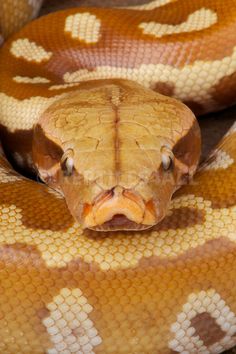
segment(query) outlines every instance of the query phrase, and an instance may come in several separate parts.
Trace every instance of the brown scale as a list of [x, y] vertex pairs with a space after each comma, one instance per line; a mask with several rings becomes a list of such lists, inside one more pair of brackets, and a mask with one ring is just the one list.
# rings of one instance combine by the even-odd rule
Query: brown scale
[[[210, 200], [213, 208], [228, 208], [234, 206], [236, 203], [236, 186], [234, 182], [235, 179], [236, 167], [234, 163], [225, 169], [221, 168], [214, 170], [200, 171], [196, 177], [194, 183], [187, 186], [188, 193], [192, 193], [196, 196], [202, 197], [206, 200]], [[234, 143], [236, 136], [235, 132], [228, 136], [224, 137], [219, 145], [219, 149], [226, 151], [234, 160], [236, 155], [236, 149]], [[212, 163], [215, 159], [214, 154], [209, 159], [206, 163]], [[227, 181], [227, 183], [220, 184], [220, 181]], [[217, 153], [215, 151], [215, 156]]]
[[[207, 2], [207, 8], [217, 13], [218, 18], [216, 24], [204, 30], [187, 33], [171, 35], [171, 42], [168, 35], [158, 39], [148, 35], [144, 35], [138, 25], [142, 22], [148, 22], [155, 21], [159, 23], [175, 25], [182, 23], [193, 12], [206, 7], [205, 0], [194, 2], [189, 0], [175, 2], [151, 11], [130, 11], [122, 9], [101, 9], [89, 8], [81, 9], [80, 13], [88, 12], [94, 15], [102, 21], [101, 38], [97, 43], [87, 44], [71, 38], [69, 34], [64, 32], [64, 25], [67, 15], [78, 13], [78, 9], [70, 9], [56, 14], [51, 14], [37, 21], [32, 25], [28, 25], [8, 42], [4, 47], [4, 55], [0, 55], [5, 60], [0, 65], [0, 70], [4, 73], [1, 82], [8, 81], [7, 85], [3, 87], [4, 91], [15, 98], [22, 99], [32, 96], [52, 97], [56, 93], [48, 89], [48, 84], [31, 85], [30, 91], [26, 88], [30, 85], [20, 83], [20, 90], [18, 84], [7, 79], [9, 75], [13, 77], [17, 75], [25, 76], [25, 72], [29, 77], [34, 76], [36, 70], [38, 76], [46, 77], [56, 84], [62, 83], [62, 77], [64, 73], [74, 71], [80, 68], [94, 69], [99, 65], [119, 66], [130, 68], [137, 67], [142, 64], [154, 64], [161, 63], [180, 68], [197, 60], [209, 61], [221, 59], [232, 54], [232, 50], [236, 45], [235, 35], [236, 25], [234, 20], [235, 8], [230, 0], [223, 3], [219, 0], [212, 0]], [[51, 59], [41, 66], [18, 59], [19, 65], [16, 65], [15, 58], [9, 52], [9, 47], [16, 38], [27, 38], [41, 46], [46, 50], [54, 53]], [[8, 72], [2, 69], [8, 61]], [[50, 28], [50, 32], [45, 33], [43, 28]], [[172, 41], [176, 38], [178, 40], [174, 46]], [[191, 44], [191, 56], [188, 48]], [[212, 33], [216, 34], [212, 41]], [[61, 89], [58, 93], [65, 91]], [[225, 96], [224, 91], [221, 96]]]

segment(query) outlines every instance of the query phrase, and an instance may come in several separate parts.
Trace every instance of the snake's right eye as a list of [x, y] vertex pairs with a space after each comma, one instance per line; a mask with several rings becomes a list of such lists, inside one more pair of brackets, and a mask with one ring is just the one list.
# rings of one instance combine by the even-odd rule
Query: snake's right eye
[[68, 177], [72, 175], [74, 168], [74, 157], [73, 159], [74, 153], [72, 149], [67, 149], [69, 150], [66, 150], [61, 159], [61, 167], [64, 174], [64, 175]]

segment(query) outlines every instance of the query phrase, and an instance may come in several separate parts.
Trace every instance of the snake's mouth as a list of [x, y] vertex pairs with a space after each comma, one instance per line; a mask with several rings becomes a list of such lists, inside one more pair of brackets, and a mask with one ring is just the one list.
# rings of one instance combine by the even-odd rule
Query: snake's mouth
[[126, 216], [117, 214], [110, 220], [106, 222], [101, 225], [93, 226], [95, 227], [90, 227], [91, 230], [98, 231], [136, 231], [134, 230], [140, 231], [148, 229], [154, 225], [149, 225], [139, 224], [128, 219]]
[[157, 218], [155, 209], [153, 204], [151, 201], [145, 202], [142, 197], [133, 191], [127, 190], [120, 187], [116, 187], [111, 191], [106, 192], [96, 198], [92, 205], [85, 204], [83, 214], [83, 227], [98, 231], [139, 230], [144, 230], [151, 227], [157, 223]]

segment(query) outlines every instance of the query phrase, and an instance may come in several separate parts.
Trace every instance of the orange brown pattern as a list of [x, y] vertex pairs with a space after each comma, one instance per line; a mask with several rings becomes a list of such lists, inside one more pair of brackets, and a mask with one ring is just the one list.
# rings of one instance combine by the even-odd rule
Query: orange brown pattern
[[[228, 208], [234, 206], [236, 203], [236, 184], [234, 183], [236, 172], [236, 166], [233, 162], [227, 169], [222, 168], [209, 170], [204, 168], [200, 170], [198, 175], [194, 182], [189, 186], [187, 187], [188, 193], [192, 193], [197, 197], [201, 197], [205, 200], [210, 200], [213, 208]], [[231, 135], [225, 136], [213, 154], [206, 163], [209, 164], [214, 160], [214, 154], [216, 155], [218, 150], [226, 151], [233, 160], [236, 156], [236, 148], [235, 143], [236, 135], [233, 131]], [[227, 181], [227, 183], [223, 183], [223, 181]]]
[[[51, 83], [39, 83], [35, 85], [30, 85], [22, 82], [18, 83], [12, 80], [13, 77], [24, 77], [27, 71], [27, 77], [32, 78], [36, 76], [49, 80], [55, 87], [64, 83], [63, 77], [79, 70], [85, 69], [92, 72], [99, 66], [113, 68], [119, 67], [127, 70], [137, 68], [141, 65], [166, 65], [170, 68], [176, 68], [180, 69], [198, 62], [210, 62], [223, 59], [232, 56], [236, 47], [235, 33], [236, 29], [234, 1], [228, 0], [224, 3], [220, 0], [200, 0], [195, 2], [184, 0], [167, 4], [151, 11], [144, 11], [121, 9], [97, 9], [93, 8], [77, 9], [71, 9], [44, 17], [23, 29], [6, 44], [1, 55], [0, 68], [3, 73], [2, 82], [8, 83], [0, 86], [0, 90], [20, 100], [33, 96], [50, 97], [55, 95], [54, 90], [50, 90]], [[144, 35], [138, 25], [142, 22], [149, 22], [153, 21], [158, 23], [175, 25], [184, 22], [188, 16], [198, 10], [206, 7], [217, 14], [217, 23], [205, 29], [188, 33], [180, 33], [163, 36], [162, 38], [155, 38], [150, 35]], [[71, 38], [70, 34], [64, 31], [66, 19], [77, 14], [88, 14], [101, 21], [100, 36], [98, 41], [94, 43], [87, 43], [76, 38]], [[16, 59], [9, 51], [14, 42], [19, 38], [23, 39], [27, 38], [30, 42], [35, 43], [49, 53], [53, 53], [52, 57], [41, 66], [36, 63], [23, 61], [21, 58], [16, 66]], [[225, 96], [224, 86], [217, 83], [215, 88], [210, 88], [216, 101], [219, 96]], [[164, 80], [169, 85], [168, 80], [173, 86], [173, 78], [166, 72]], [[219, 71], [224, 70], [230, 66], [230, 58], [227, 63], [223, 63]], [[60, 93], [74, 88], [65, 86], [59, 90]], [[226, 104], [233, 103], [234, 99], [230, 94]], [[42, 30], [50, 26], [50, 32], [46, 33]], [[2, 70], [7, 60], [8, 70]], [[193, 97], [185, 97], [185, 101], [192, 101]], [[119, 77], [119, 72], [114, 72], [113, 77]], [[225, 102], [219, 101], [218, 108]], [[208, 107], [204, 107], [201, 112], [206, 111]], [[102, 76], [102, 71], [96, 78]], [[105, 74], [109, 76], [109, 69]], [[187, 88], [191, 92], [191, 87]]]
[[[20, 177], [2, 160], [0, 168], [0, 251], [0, 351], [4, 353], [67, 353], [83, 349], [91, 353], [148, 353], [165, 354], [184, 351], [179, 344], [182, 337], [199, 335], [198, 345], [208, 349], [213, 345], [220, 352], [235, 344], [236, 291], [235, 287], [236, 267], [236, 167], [235, 126], [216, 149], [224, 151], [233, 160], [229, 166], [210, 170], [203, 167], [196, 176], [195, 181], [177, 193], [169, 213], [163, 223], [153, 230], [142, 233], [101, 234], [81, 231], [80, 226], [74, 223], [61, 197], [44, 186]], [[43, 69], [39, 69], [38, 73], [61, 85], [61, 74], [84, 65], [83, 59], [89, 52], [95, 56], [91, 60], [89, 70], [95, 70], [98, 56], [102, 61], [106, 53], [105, 46], [111, 42], [111, 33], [116, 33], [116, 39], [124, 45], [126, 53], [131, 53], [132, 66], [144, 60], [140, 53], [147, 44], [149, 56], [176, 66], [191, 62], [197, 58], [203, 60], [212, 59], [212, 48], [195, 33], [196, 43], [190, 56], [188, 50], [193, 34], [181, 36], [183, 52], [176, 41], [175, 50], [163, 38], [156, 49], [156, 57], [152, 55], [153, 42], [128, 29], [129, 13], [119, 9], [114, 14], [114, 22], [111, 26], [109, 13], [102, 18], [110, 30], [104, 38], [105, 44], [97, 43], [92, 50], [83, 45], [79, 48], [81, 55], [77, 60], [74, 56], [64, 65], [54, 66], [49, 60]], [[219, 33], [216, 57], [220, 59], [225, 55], [230, 54], [235, 43], [235, 25], [232, 21], [234, 14], [228, 7], [233, 2], [209, 1], [208, 7], [218, 11], [219, 19], [224, 18], [225, 27], [220, 20], [215, 27]], [[159, 22], [177, 24], [186, 20], [188, 14], [206, 3], [202, 0], [195, 2], [185, 0], [186, 8], [178, 1], [152, 12]], [[193, 330], [180, 330], [172, 324], [184, 322], [182, 311], [191, 293], [202, 299], [194, 304], [200, 314], [195, 313], [190, 324]], [[9, 80], [5, 88], [8, 94], [20, 99], [29, 98], [28, 85], [14, 82]], [[8, 59], [11, 76], [22, 75], [25, 70], [30, 77], [35, 74], [35, 64], [22, 62], [16, 70], [13, 59], [9, 54]], [[213, 317], [202, 311], [201, 304], [207, 301], [212, 288], [217, 304]], [[37, 35], [50, 19], [46, 18], [36, 25], [31, 33], [27, 32], [27, 37], [40, 43]], [[46, 90], [48, 84], [34, 86], [34, 94], [48, 97], [53, 94]], [[136, 12], [132, 20], [134, 24], [146, 20], [147, 12]], [[54, 46], [56, 65], [61, 61], [60, 45], [66, 44], [59, 41]], [[54, 17], [50, 28], [55, 28], [65, 22], [61, 13], [59, 20]], [[64, 50], [73, 53], [78, 50], [78, 43], [71, 44]], [[131, 50], [136, 39], [140, 41], [139, 55]], [[176, 351], [172, 350], [173, 333], [176, 329], [177, 337]], [[229, 38], [225, 53], [220, 50], [221, 43], [225, 43], [225, 38]], [[222, 312], [227, 306], [228, 321], [224, 323]], [[207, 324], [211, 324], [210, 337], [206, 336]], [[104, 10], [91, 10], [98, 17]], [[211, 28], [204, 31], [209, 37], [213, 33]], [[161, 56], [163, 45], [167, 48], [166, 54]], [[112, 64], [116, 59], [108, 55]], [[213, 154], [206, 166], [215, 158]]]
[[[182, 236], [183, 243], [178, 245], [184, 249], [182, 255], [173, 257], [152, 256], [152, 249], [148, 239], [154, 237], [158, 240], [160, 231], [126, 235], [113, 235], [113, 244], [107, 250], [107, 242], [110, 235], [104, 235], [87, 232], [84, 236], [77, 225], [67, 226], [67, 234], [59, 230], [44, 230], [48, 217], [71, 220], [62, 199], [53, 196], [53, 206], [48, 205], [51, 201], [46, 187], [20, 178], [18, 183], [2, 183], [1, 188], [6, 197], [1, 205], [0, 226], [1, 255], [0, 272], [1, 283], [0, 300], [2, 316], [0, 330], [2, 337], [0, 348], [5, 353], [50, 352], [56, 342], [50, 339], [55, 325], [63, 332], [64, 325], [71, 327], [70, 320], [66, 316], [71, 306], [64, 304], [56, 300], [63, 289], [76, 289], [86, 300], [80, 309], [87, 313], [86, 308], [90, 309], [88, 314], [95, 331], [101, 340], [93, 341], [98, 344], [92, 349], [96, 353], [112, 353], [115, 346], [117, 353], [151, 353], [170, 353], [167, 343], [172, 340], [170, 329], [189, 294], [213, 288], [224, 300], [233, 312], [236, 313], [235, 293], [236, 259], [236, 243], [219, 234], [217, 239], [209, 241], [195, 247], [190, 246], [185, 240], [185, 232], [194, 220], [193, 213], [186, 204], [184, 214], [188, 211]], [[137, 242], [137, 235], [143, 246], [142, 253], [147, 255], [133, 266], [128, 266], [132, 258], [131, 246], [135, 250]], [[177, 240], [171, 232], [173, 219], [166, 218], [166, 229], [171, 238], [167, 237], [165, 242], [159, 246], [163, 253], [170, 240], [174, 244]], [[229, 135], [225, 140], [224, 149], [235, 158], [236, 154], [232, 153], [233, 135]], [[25, 211], [33, 219], [37, 218], [37, 212], [41, 214], [33, 228], [24, 223]], [[57, 348], [65, 348], [66, 336], [58, 334], [56, 341]], [[123, 248], [124, 253], [117, 260], [117, 266], [113, 268], [111, 254], [121, 252]], [[97, 262], [104, 254], [109, 270], [102, 270]], [[73, 237], [83, 240], [83, 246], [76, 250], [73, 245]], [[195, 319], [194, 325], [197, 329], [204, 326], [201, 315]], [[81, 315], [81, 327], [72, 329], [84, 334], [83, 323], [89, 319]], [[231, 222], [228, 230], [236, 234], [236, 217]], [[54, 309], [55, 317], [51, 325], [46, 319], [50, 317], [50, 308]], [[199, 173], [196, 178], [200, 187], [206, 184]], [[207, 184], [208, 196], [214, 191], [214, 184]], [[93, 251], [90, 257], [83, 258], [88, 246]], [[118, 266], [123, 257], [127, 259], [127, 266]], [[120, 246], [116, 249], [115, 242], [116, 237], [120, 238]], [[8, 169], [9, 182], [15, 176]], [[229, 181], [231, 189], [235, 187], [235, 179]], [[180, 192], [187, 196], [189, 192], [187, 187]], [[60, 256], [65, 256], [64, 265], [60, 265]], [[224, 189], [220, 192], [224, 200]], [[224, 222], [224, 213], [220, 217]], [[94, 248], [96, 242], [100, 245]], [[46, 328], [43, 323], [48, 323]]]

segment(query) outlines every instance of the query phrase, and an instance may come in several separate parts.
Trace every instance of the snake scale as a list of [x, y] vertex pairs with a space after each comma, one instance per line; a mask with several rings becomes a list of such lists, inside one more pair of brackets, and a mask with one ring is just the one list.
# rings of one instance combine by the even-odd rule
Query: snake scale
[[[114, 176], [106, 175], [111, 159], [104, 148], [99, 155], [100, 144], [116, 141], [120, 164], [116, 155], [116, 167], [127, 165], [133, 173], [128, 174], [122, 184], [135, 182], [152, 156], [146, 145], [175, 140], [175, 155], [179, 147], [189, 150], [189, 155], [175, 157], [175, 166], [165, 150], [162, 161], [169, 170], [160, 181], [163, 198], [168, 191], [163, 184], [167, 175], [171, 182], [178, 161], [181, 173], [193, 173], [196, 167], [200, 140], [196, 123], [190, 110], [176, 99], [183, 101], [197, 114], [221, 109], [236, 103], [236, 0], [157, 0], [139, 7], [118, 9], [74, 8], [51, 14], [32, 22], [20, 30], [21, 26], [37, 13], [42, 2], [30, 0], [8, 0], [0, 3], [0, 26], [2, 39], [15, 32], [0, 49], [0, 135], [4, 151], [12, 163], [19, 169], [41, 167], [40, 177], [53, 188], [22, 176], [12, 168], [2, 152], [0, 170], [0, 353], [104, 353], [152, 354], [183, 353], [221, 353], [236, 345], [236, 127], [234, 124], [197, 172], [193, 180], [176, 192], [166, 212], [165, 218], [150, 229], [140, 231], [137, 226], [133, 231], [102, 232], [85, 229], [70, 213], [55, 180], [58, 170], [57, 158], [62, 155], [58, 130], [63, 131], [67, 153], [60, 166], [66, 169], [64, 185], [71, 201], [79, 195], [87, 198], [94, 185], [81, 188], [81, 178], [78, 193], [65, 182], [73, 174], [76, 157], [71, 148], [71, 136], [77, 137], [79, 149], [86, 154], [77, 164], [93, 172], [87, 178], [92, 180], [101, 166], [104, 173], [103, 184], [108, 186]], [[116, 190], [98, 200], [98, 205], [113, 201], [118, 211], [127, 206], [126, 215], [138, 220], [140, 201], [135, 193]], [[108, 135], [114, 130], [103, 127], [110, 124], [111, 116], [122, 139]], [[143, 209], [149, 211], [143, 220], [152, 223], [153, 209], [148, 202]], [[82, 133], [78, 133], [76, 119], [79, 114]], [[187, 123], [181, 118], [174, 118], [181, 113], [188, 117]], [[82, 211], [90, 217], [91, 205]], [[155, 140], [157, 123], [161, 138]], [[113, 222], [116, 226], [125, 221], [118, 218]], [[87, 219], [93, 229], [95, 219]], [[132, 150], [132, 136], [137, 146]], [[98, 207], [94, 215], [101, 218]], [[109, 214], [109, 210], [103, 207], [103, 213]], [[36, 130], [36, 139], [31, 143]], [[32, 163], [36, 157], [38, 165]]]

